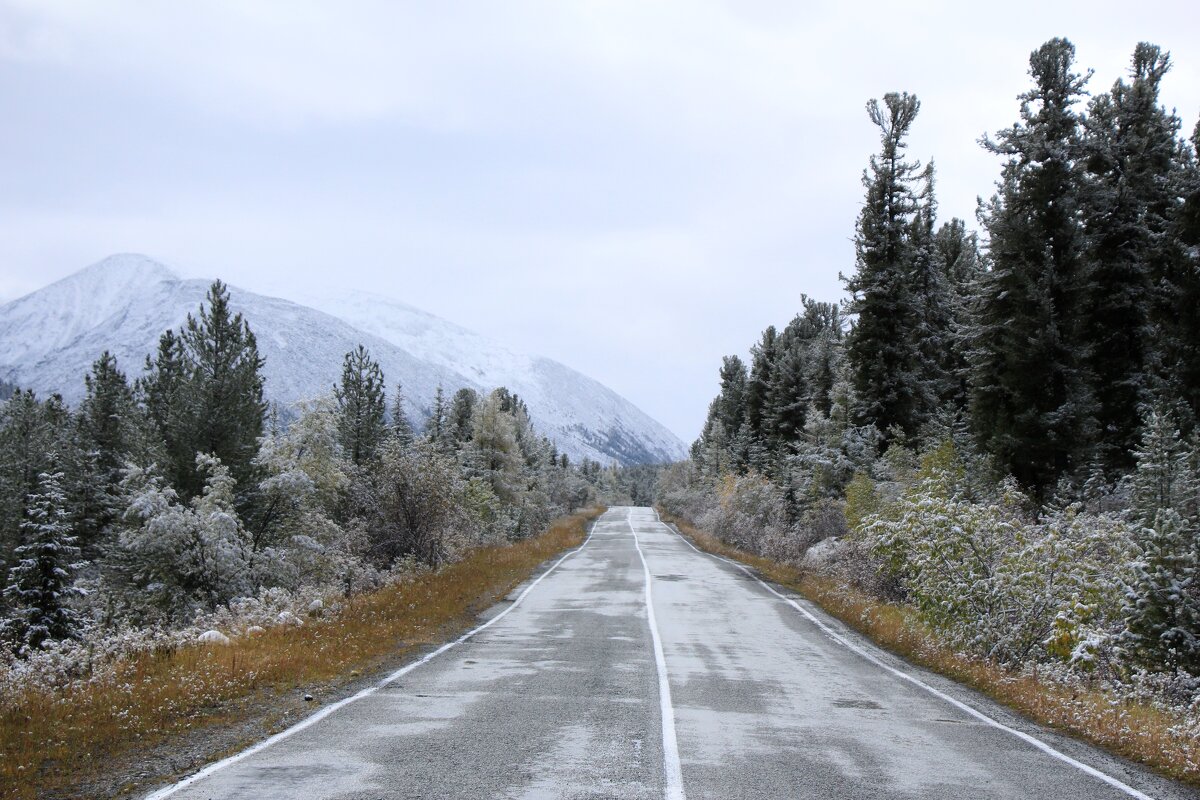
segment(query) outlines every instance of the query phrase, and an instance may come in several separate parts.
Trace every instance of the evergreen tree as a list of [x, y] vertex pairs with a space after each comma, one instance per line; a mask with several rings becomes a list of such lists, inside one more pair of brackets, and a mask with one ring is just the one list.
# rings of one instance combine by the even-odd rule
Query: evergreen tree
[[967, 232], [965, 222], [956, 218], [942, 225], [935, 235], [934, 242], [937, 261], [940, 265], [948, 288], [950, 305], [950, 327], [943, 355], [949, 395], [944, 399], [951, 409], [965, 412], [968, 406], [970, 366], [967, 357], [971, 319], [970, 300], [982, 271], [976, 234]]
[[1160, 375], [1170, 388], [1171, 394], [1187, 401], [1193, 418], [1200, 418], [1200, 162], [1196, 159], [1200, 146], [1200, 122], [1194, 130], [1190, 145], [1181, 142], [1177, 155], [1178, 167], [1173, 174], [1178, 182], [1172, 195], [1183, 199], [1174, 211], [1168, 234], [1159, 241], [1161, 245], [1169, 249], [1169, 256], [1163, 260], [1164, 273], [1159, 276], [1155, 286], [1153, 320], [1154, 339], [1159, 343], [1156, 358]]
[[989, 151], [1006, 157], [997, 193], [980, 215], [988, 231], [990, 270], [981, 276], [970, 337], [972, 369], [971, 408], [980, 441], [1003, 468], [1040, 493], [1053, 485], [1059, 476], [1087, 465], [1091, 457], [1093, 409], [1083, 368], [1088, 355], [1078, 334], [1081, 245], [1078, 192], [1079, 120], [1074, 108], [1087, 80], [1073, 72], [1074, 46], [1064, 39], [1053, 39], [1031, 54], [1030, 70], [1035, 86], [1021, 97], [1021, 122], [982, 143]]
[[1179, 120], [1158, 104], [1160, 82], [1170, 67], [1169, 56], [1153, 45], [1140, 43], [1133, 54], [1130, 84], [1118, 79], [1112, 90], [1093, 99], [1086, 122], [1085, 152], [1086, 162], [1083, 184], [1085, 231], [1087, 238], [1081, 300], [1081, 330], [1087, 339], [1088, 371], [1092, 381], [1101, 436], [1099, 459], [1109, 469], [1124, 470], [1133, 464], [1131, 454], [1137, 442], [1139, 407], [1145, 398], [1154, 345], [1151, 335], [1152, 291], [1169, 272], [1166, 262], [1179, 257], [1176, 244], [1167, 239], [1175, 211]]
[[144, 419], [136, 401], [132, 387], [118, 367], [116, 358], [106, 350], [93, 365], [90, 373], [85, 378], [86, 395], [80, 407], [78, 421], [79, 449], [84, 461], [78, 480], [81, 510], [77, 516], [76, 528], [81, 545], [86, 547], [95, 541], [118, 517], [118, 495], [123, 470], [131, 460], [142, 460], [148, 453]]
[[923, 188], [917, 197], [918, 205], [910, 227], [912, 255], [905, 283], [914, 294], [917, 324], [913, 333], [920, 361], [917, 372], [922, 402], [917, 415], [920, 424], [925, 424], [935, 415], [937, 410], [954, 399], [955, 391], [953, 346], [954, 302], [952, 291], [935, 229], [937, 209], [934, 181], [935, 170], [931, 161], [922, 176]]
[[390, 431], [392, 436], [403, 445], [410, 445], [415, 439], [414, 431], [404, 409], [404, 397], [401, 384], [397, 383], [392, 409]]
[[460, 444], [470, 440], [473, 432], [472, 422], [479, 399], [478, 394], [472, 389], [464, 387], [456, 392], [452, 400], [448, 416], [448, 429], [454, 442]]
[[191, 498], [203, 490], [206, 478], [195, 461], [198, 453], [212, 454], [223, 463], [239, 486], [254, 485], [254, 458], [263, 428], [267, 405], [263, 399], [262, 362], [253, 333], [240, 314], [231, 312], [227, 287], [218, 280], [208, 289], [207, 306], [201, 305], [198, 316], [190, 316], [177, 337], [169, 332], [161, 338], [158, 353], [142, 384], [148, 411], [166, 445], [171, 479], [184, 498]]
[[16, 548], [23, 543], [23, 528], [28, 498], [39, 491], [41, 475], [48, 472], [58, 472], [63, 460], [75, 461], [75, 449], [70, 434], [74, 427], [68, 410], [57, 395], [41, 402], [30, 389], [17, 392], [0, 407], [0, 570], [12, 565]]
[[1200, 675], [1200, 476], [1197, 472], [1196, 453], [1184, 445], [1173, 416], [1161, 402], [1147, 410], [1133, 481], [1133, 517], [1140, 525], [1140, 556], [1134, 565], [1132, 582], [1126, 588], [1124, 643], [1138, 660], [1151, 665], [1164, 664]]
[[881, 132], [882, 151], [871, 159], [862, 177], [867, 197], [856, 226], [856, 271], [851, 279], [844, 279], [851, 296], [850, 311], [858, 316], [850, 335], [847, 354], [852, 370], [858, 405], [854, 413], [859, 424], [872, 424], [887, 436], [895, 429], [914, 435], [930, 402], [922, 381], [922, 360], [918, 341], [921, 312], [912, 279], [916, 254], [912, 234], [921, 208], [916, 185], [922, 178], [920, 163], [904, 160], [905, 140], [920, 108], [918, 99], [908, 94], [886, 94], [882, 108], [876, 99], [867, 104], [868, 115]]
[[375, 459], [385, 432], [385, 409], [384, 378], [380, 365], [371, 358], [368, 351], [361, 345], [344, 356], [341, 384], [334, 389], [339, 411], [339, 434], [343, 451], [353, 464], [361, 466]]
[[777, 332], [774, 326], [768, 326], [759, 343], [752, 348], [750, 372], [745, 391], [745, 414], [750, 432], [756, 441], [765, 441], [768, 437], [767, 423], [769, 395], [773, 381], [773, 372], [779, 357], [777, 350]]
[[443, 387], [439, 384], [436, 389], [430, 417], [426, 427], [426, 438], [440, 450], [445, 450], [449, 442], [449, 410], [445, 398]]
[[73, 586], [73, 574], [79, 566], [76, 562], [80, 552], [70, 526], [62, 484], [63, 475], [60, 471], [40, 474], [38, 491], [30, 495], [25, 519], [21, 525], [24, 543], [16, 548], [17, 564], [10, 571], [3, 597], [16, 608], [16, 635], [23, 645], [36, 649], [46, 641], [73, 638], [79, 627], [79, 616], [68, 605], [69, 598], [80, 593]]

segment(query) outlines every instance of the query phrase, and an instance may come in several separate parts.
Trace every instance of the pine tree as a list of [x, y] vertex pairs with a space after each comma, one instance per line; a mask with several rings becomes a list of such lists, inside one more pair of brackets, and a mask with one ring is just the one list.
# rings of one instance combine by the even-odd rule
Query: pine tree
[[1159, 105], [1159, 87], [1170, 66], [1169, 56], [1152, 44], [1139, 43], [1132, 58], [1131, 84], [1119, 79], [1110, 92], [1094, 97], [1086, 123], [1085, 151], [1086, 161], [1082, 191], [1086, 239], [1080, 328], [1087, 340], [1088, 370], [1093, 386], [1101, 435], [1099, 458], [1103, 465], [1122, 472], [1132, 465], [1131, 454], [1137, 442], [1138, 410], [1148, 388], [1154, 346], [1151, 328], [1154, 288], [1168, 273], [1167, 262], [1177, 256], [1177, 245], [1167, 239], [1175, 207], [1179, 120]]
[[867, 197], [856, 226], [856, 271], [851, 279], [843, 279], [851, 296], [850, 309], [857, 317], [849, 338], [848, 357], [852, 369], [858, 405], [854, 412], [859, 424], [872, 424], [886, 435], [897, 429], [914, 436], [931, 401], [922, 382], [922, 359], [918, 341], [921, 313], [912, 280], [915, 256], [912, 230], [921, 209], [916, 184], [922, 179], [921, 165], [904, 159], [905, 140], [920, 108], [918, 99], [908, 94], [885, 94], [883, 106], [873, 99], [867, 105], [868, 114], [881, 133], [882, 151], [871, 159], [862, 177]]
[[980, 441], [1001, 467], [1038, 492], [1043, 492], [1065, 474], [1088, 464], [1094, 437], [1090, 424], [1093, 410], [1082, 362], [1088, 357], [1078, 334], [1081, 245], [1078, 192], [1079, 120], [1074, 108], [1087, 80], [1073, 72], [1074, 46], [1064, 39], [1053, 39], [1031, 54], [1030, 70], [1035, 86], [1021, 97], [1021, 122], [982, 143], [989, 151], [1006, 157], [997, 193], [980, 214], [988, 232], [990, 270], [982, 276], [972, 310], [975, 320], [970, 335], [972, 370], [971, 408]]
[[[234, 314], [230, 308], [228, 288], [217, 280], [209, 289], [207, 310], [202, 304], [197, 317], [189, 316], [181, 335], [185, 351], [189, 357], [189, 388], [197, 401], [191, 458], [197, 453], [209, 454], [220, 460], [240, 486], [249, 486], [259, 438], [262, 434], [267, 406], [263, 398], [262, 360], [258, 353], [255, 336], [240, 313]], [[183, 485], [189, 489], [188, 497], [198, 493], [205, 486], [205, 476], [192, 462]]]
[[454, 442], [460, 444], [470, 440], [472, 436], [472, 422], [479, 399], [478, 394], [472, 389], [464, 387], [456, 392], [451, 403], [448, 418], [449, 431]]
[[186, 499], [204, 490], [205, 477], [195, 461], [198, 452], [213, 455], [223, 463], [240, 487], [254, 486], [254, 460], [268, 407], [263, 398], [262, 360], [258, 353], [255, 336], [240, 313], [232, 313], [227, 286], [216, 280], [207, 292], [207, 307], [202, 304], [197, 317], [190, 315], [179, 334], [165, 333], [160, 340], [158, 353], [140, 384], [147, 410], [166, 446], [171, 481]]
[[39, 491], [40, 477], [44, 472], [58, 472], [63, 462], [80, 460], [71, 435], [74, 425], [69, 411], [57, 395], [41, 402], [30, 389], [17, 392], [0, 407], [0, 571], [12, 565], [15, 548], [22, 543], [22, 531], [28, 498]]
[[762, 334], [760, 342], [752, 348], [750, 373], [746, 384], [745, 395], [746, 419], [751, 435], [756, 442], [763, 442], [768, 439], [767, 421], [769, 396], [773, 378], [773, 370], [778, 359], [777, 346], [778, 335], [774, 326], [769, 326]]
[[949, 290], [950, 308], [950, 328], [944, 354], [949, 393], [944, 402], [954, 411], [965, 412], [968, 407], [970, 366], [967, 357], [971, 317], [970, 300], [982, 271], [976, 234], [967, 232], [965, 223], [955, 217], [940, 227], [934, 238], [936, 257]]
[[443, 387], [439, 384], [436, 389], [430, 417], [426, 426], [426, 438], [440, 450], [446, 450], [449, 443], [448, 415], [449, 411], [445, 398]]
[[397, 383], [392, 407], [390, 433], [401, 445], [410, 445], [415, 439], [415, 433], [404, 409], [404, 397], [401, 384]]
[[910, 229], [912, 255], [905, 283], [913, 293], [917, 324], [913, 333], [919, 359], [917, 373], [921, 391], [921, 403], [916, 416], [922, 426], [934, 417], [938, 409], [953, 400], [955, 385], [953, 373], [953, 326], [954, 300], [935, 230], [937, 207], [935, 192], [935, 169], [931, 161], [921, 176], [922, 190], [917, 196], [918, 204]]
[[1169, 385], [1171, 394], [1187, 401], [1193, 418], [1200, 419], [1200, 161], [1196, 158], [1200, 148], [1200, 123], [1197, 123], [1190, 144], [1181, 143], [1176, 157], [1178, 166], [1174, 173], [1176, 184], [1172, 195], [1183, 199], [1173, 210], [1168, 234], [1159, 243], [1170, 250], [1163, 262], [1164, 271], [1156, 281], [1152, 316], [1154, 337], [1160, 344], [1155, 353], [1159, 376]]
[[1132, 582], [1126, 588], [1124, 643], [1137, 659], [1152, 666], [1164, 665], [1200, 674], [1200, 477], [1197, 473], [1196, 455], [1184, 444], [1173, 415], [1161, 401], [1150, 407], [1144, 417], [1140, 448], [1136, 449], [1137, 467], [1133, 477], [1133, 515], [1140, 528], [1140, 556], [1134, 565]]
[[77, 481], [82, 509], [77, 516], [76, 526], [81, 546], [88, 547], [117, 519], [118, 494], [123, 471], [130, 460], [147, 456], [146, 425], [132, 388], [118, 367], [116, 358], [106, 350], [93, 365], [90, 373], [85, 378], [86, 395], [80, 407], [78, 419], [79, 451], [84, 457], [84, 467]]
[[361, 345], [344, 356], [341, 384], [334, 389], [339, 411], [339, 433], [343, 451], [353, 464], [361, 466], [374, 460], [385, 435], [385, 410], [384, 377], [379, 364], [372, 359], [368, 351]]
[[62, 488], [63, 474], [59, 472], [47, 472], [39, 475], [37, 492], [30, 495], [25, 519], [21, 526], [24, 542], [16, 548], [17, 564], [10, 571], [4, 596], [16, 609], [16, 633], [23, 645], [36, 650], [47, 640], [59, 640], [73, 637], [79, 628], [79, 616], [68, 604], [69, 598], [80, 593], [73, 586], [73, 577], [80, 552], [70, 526], [65, 495]]
[[725, 356], [720, 371], [720, 393], [717, 400], [716, 413], [726, 431], [735, 433], [740, 430], [746, 418], [746, 387], [748, 376], [745, 364], [738, 356]]

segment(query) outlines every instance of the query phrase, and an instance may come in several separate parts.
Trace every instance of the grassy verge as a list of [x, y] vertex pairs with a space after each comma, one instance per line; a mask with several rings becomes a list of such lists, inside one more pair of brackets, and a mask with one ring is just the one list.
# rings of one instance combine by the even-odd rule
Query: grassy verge
[[702, 549], [737, 560], [757, 570], [762, 576], [793, 590], [880, 645], [910, 661], [973, 688], [1041, 724], [1091, 742], [1115, 754], [1143, 764], [1168, 777], [1200, 787], [1200, 744], [1185, 731], [1181, 718], [1145, 704], [1118, 699], [1106, 693], [1015, 674], [980, 659], [961, 654], [939, 642], [936, 636], [918, 619], [912, 609], [874, 599], [834, 579], [813, 574], [732, 548], [683, 520], [662, 515]]
[[511, 545], [481, 548], [439, 571], [419, 574], [411, 580], [351, 598], [338, 613], [298, 628], [281, 626], [224, 647], [190, 646], [129, 658], [117, 664], [112, 676], [57, 692], [32, 692], [0, 700], [0, 796], [23, 800], [51, 795], [76, 796], [71, 790], [110, 768], [111, 761], [181, 734], [238, 721], [251, 699], [367, 672], [400, 653], [447, 638], [450, 633], [468, 627], [476, 615], [529, 577], [547, 558], [582, 543], [587, 523], [604, 509], [595, 509], [555, 521], [545, 533]]

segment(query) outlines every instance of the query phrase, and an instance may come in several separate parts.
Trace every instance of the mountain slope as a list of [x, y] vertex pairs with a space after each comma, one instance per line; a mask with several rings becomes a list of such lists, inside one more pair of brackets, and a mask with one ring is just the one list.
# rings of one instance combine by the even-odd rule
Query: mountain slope
[[[286, 405], [329, 392], [339, 378], [343, 354], [362, 342], [381, 364], [392, 391], [397, 381], [403, 384], [410, 418], [424, 420], [438, 384], [449, 394], [465, 386], [482, 392], [503, 384], [526, 399], [537, 427], [574, 459], [587, 458], [628, 463], [669, 460], [683, 457], [683, 444], [659, 424], [606, 387], [554, 361], [512, 353], [474, 333], [394, 301], [364, 296], [345, 301], [338, 316], [285, 300], [231, 288], [231, 305], [246, 316], [258, 339], [268, 398]], [[31, 294], [0, 307], [0, 377], [45, 394], [59, 391], [70, 404], [84, 396], [83, 376], [103, 349], [112, 351], [131, 378], [140, 374], [146, 354], [152, 353], [163, 330], [179, 327], [203, 300], [211, 281], [182, 279], [166, 267], [141, 255], [116, 255]]]

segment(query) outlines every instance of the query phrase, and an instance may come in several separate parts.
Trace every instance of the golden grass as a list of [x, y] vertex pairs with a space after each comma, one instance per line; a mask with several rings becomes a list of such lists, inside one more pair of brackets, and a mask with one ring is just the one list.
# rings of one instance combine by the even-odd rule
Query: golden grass
[[339, 613], [298, 628], [275, 627], [256, 637], [236, 639], [229, 647], [190, 646], [131, 657], [117, 664], [113, 677], [57, 692], [28, 692], [24, 696], [0, 698], [0, 796], [22, 800], [53, 794], [72, 795], [71, 789], [108, 770], [111, 760], [192, 730], [234, 722], [244, 717], [252, 700], [324, 682], [347, 682], [351, 673], [366, 671], [411, 649], [447, 638], [451, 632], [468, 627], [476, 614], [510, 592], [551, 556], [583, 542], [587, 522], [604, 511], [594, 509], [555, 521], [544, 534], [509, 545], [476, 549], [463, 559], [440, 570], [417, 575], [411, 580], [352, 598]]
[[1183, 732], [1182, 718], [1144, 704], [1118, 699], [1098, 690], [1082, 689], [1011, 672], [983, 660], [959, 653], [944, 644], [919, 620], [912, 609], [874, 599], [830, 577], [816, 575], [732, 548], [683, 520], [664, 514], [663, 518], [673, 523], [701, 549], [738, 560], [756, 569], [761, 575], [802, 595], [881, 646], [913, 662], [973, 688], [1037, 722], [1085, 740], [1118, 755], [1143, 764], [1167, 776], [1200, 787], [1200, 743]]

